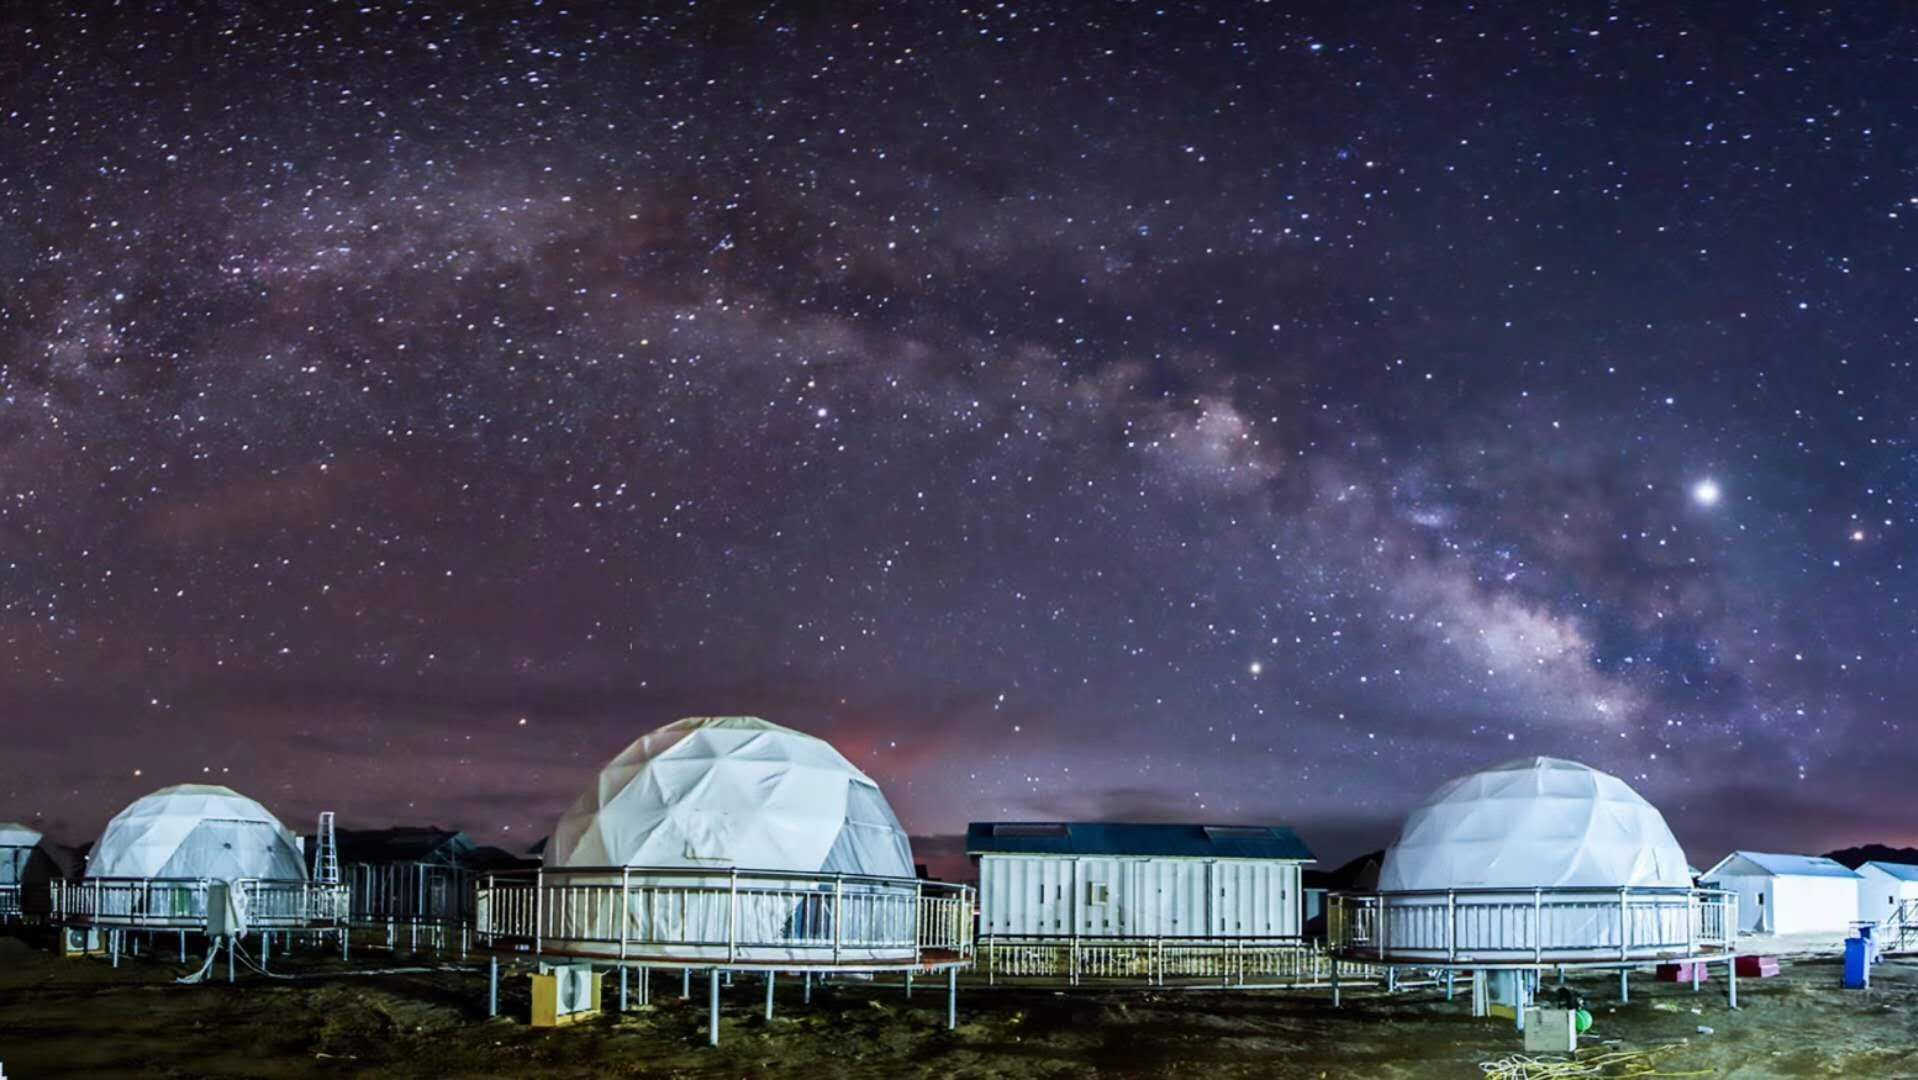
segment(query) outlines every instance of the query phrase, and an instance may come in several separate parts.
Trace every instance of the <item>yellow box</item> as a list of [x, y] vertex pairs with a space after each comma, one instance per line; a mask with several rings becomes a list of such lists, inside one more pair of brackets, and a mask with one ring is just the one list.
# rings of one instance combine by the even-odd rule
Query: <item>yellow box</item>
[[603, 971], [584, 972], [586, 1000], [572, 1002], [569, 1010], [562, 1010], [562, 985], [568, 978], [568, 973], [564, 968], [551, 973], [537, 973], [530, 976], [532, 983], [531, 1025], [535, 1027], [555, 1027], [576, 1023], [599, 1015], [602, 1007]]

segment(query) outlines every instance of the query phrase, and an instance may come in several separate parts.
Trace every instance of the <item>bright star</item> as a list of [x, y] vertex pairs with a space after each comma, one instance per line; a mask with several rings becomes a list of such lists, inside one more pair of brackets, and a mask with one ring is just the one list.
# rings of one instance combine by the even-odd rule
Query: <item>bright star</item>
[[1254, 661], [1249, 664], [1249, 673], [1254, 676], [1262, 675], [1263, 666], [1261, 661]]
[[1694, 501], [1703, 506], [1713, 506], [1719, 503], [1722, 497], [1722, 492], [1719, 486], [1714, 480], [1706, 479], [1696, 483], [1692, 489], [1692, 494]]

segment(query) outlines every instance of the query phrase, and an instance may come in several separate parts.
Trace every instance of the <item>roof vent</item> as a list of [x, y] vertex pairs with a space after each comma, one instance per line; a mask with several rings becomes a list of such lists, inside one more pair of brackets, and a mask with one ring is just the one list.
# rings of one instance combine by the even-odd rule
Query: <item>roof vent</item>
[[993, 835], [999, 837], [1066, 837], [1068, 833], [1068, 826], [1062, 823], [1000, 823], [993, 826]]
[[1203, 826], [1203, 830], [1209, 839], [1216, 841], [1225, 840], [1263, 840], [1272, 838], [1272, 830], [1267, 827], [1241, 826]]

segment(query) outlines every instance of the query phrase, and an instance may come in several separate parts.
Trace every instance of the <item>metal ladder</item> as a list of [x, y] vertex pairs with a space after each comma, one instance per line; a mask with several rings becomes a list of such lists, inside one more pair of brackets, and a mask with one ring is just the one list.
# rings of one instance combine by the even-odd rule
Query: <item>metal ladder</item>
[[336, 885], [340, 881], [335, 826], [335, 813], [331, 811], [320, 812], [316, 834], [316, 849], [314, 859], [314, 879], [317, 884]]

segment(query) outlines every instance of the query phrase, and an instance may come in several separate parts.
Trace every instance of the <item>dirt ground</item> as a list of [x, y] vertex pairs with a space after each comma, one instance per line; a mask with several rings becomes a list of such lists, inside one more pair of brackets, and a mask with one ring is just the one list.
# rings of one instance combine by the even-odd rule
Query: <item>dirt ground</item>
[[[682, 1002], [677, 977], [654, 976], [655, 1005], [557, 1030], [531, 1029], [525, 973], [503, 979], [502, 1017], [487, 1020], [484, 968], [350, 975], [335, 960], [312, 952], [277, 958], [275, 968], [301, 977], [179, 987], [175, 957], [126, 959], [117, 971], [103, 959], [62, 959], [27, 939], [0, 937], [0, 1066], [9, 1080], [83, 1076], [678, 1077], [792, 1076], [811, 1077], [1476, 1077], [1484, 1062], [1523, 1050], [1509, 1021], [1473, 1020], [1464, 999], [1448, 1004], [1435, 989], [1348, 993], [1343, 1010], [1333, 1011], [1326, 992], [1011, 988], [961, 980], [959, 1030], [945, 1030], [943, 986], [920, 984], [909, 1002], [900, 985], [835, 985], [802, 1004], [798, 979], [779, 980], [775, 1021], [763, 1021], [763, 982], [745, 978], [723, 993], [722, 1046], [706, 1047], [704, 996]], [[1869, 992], [1841, 991], [1837, 962], [1790, 963], [1779, 979], [1740, 979], [1740, 1012], [1728, 1010], [1719, 971], [1703, 992], [1635, 976], [1631, 1004], [1617, 1005], [1615, 975], [1573, 980], [1597, 1018], [1581, 1056], [1672, 1047], [1650, 1058], [1660, 1075], [1918, 1077], [1918, 962], [1883, 964]], [[439, 962], [360, 950], [355, 967], [434, 966]]]

